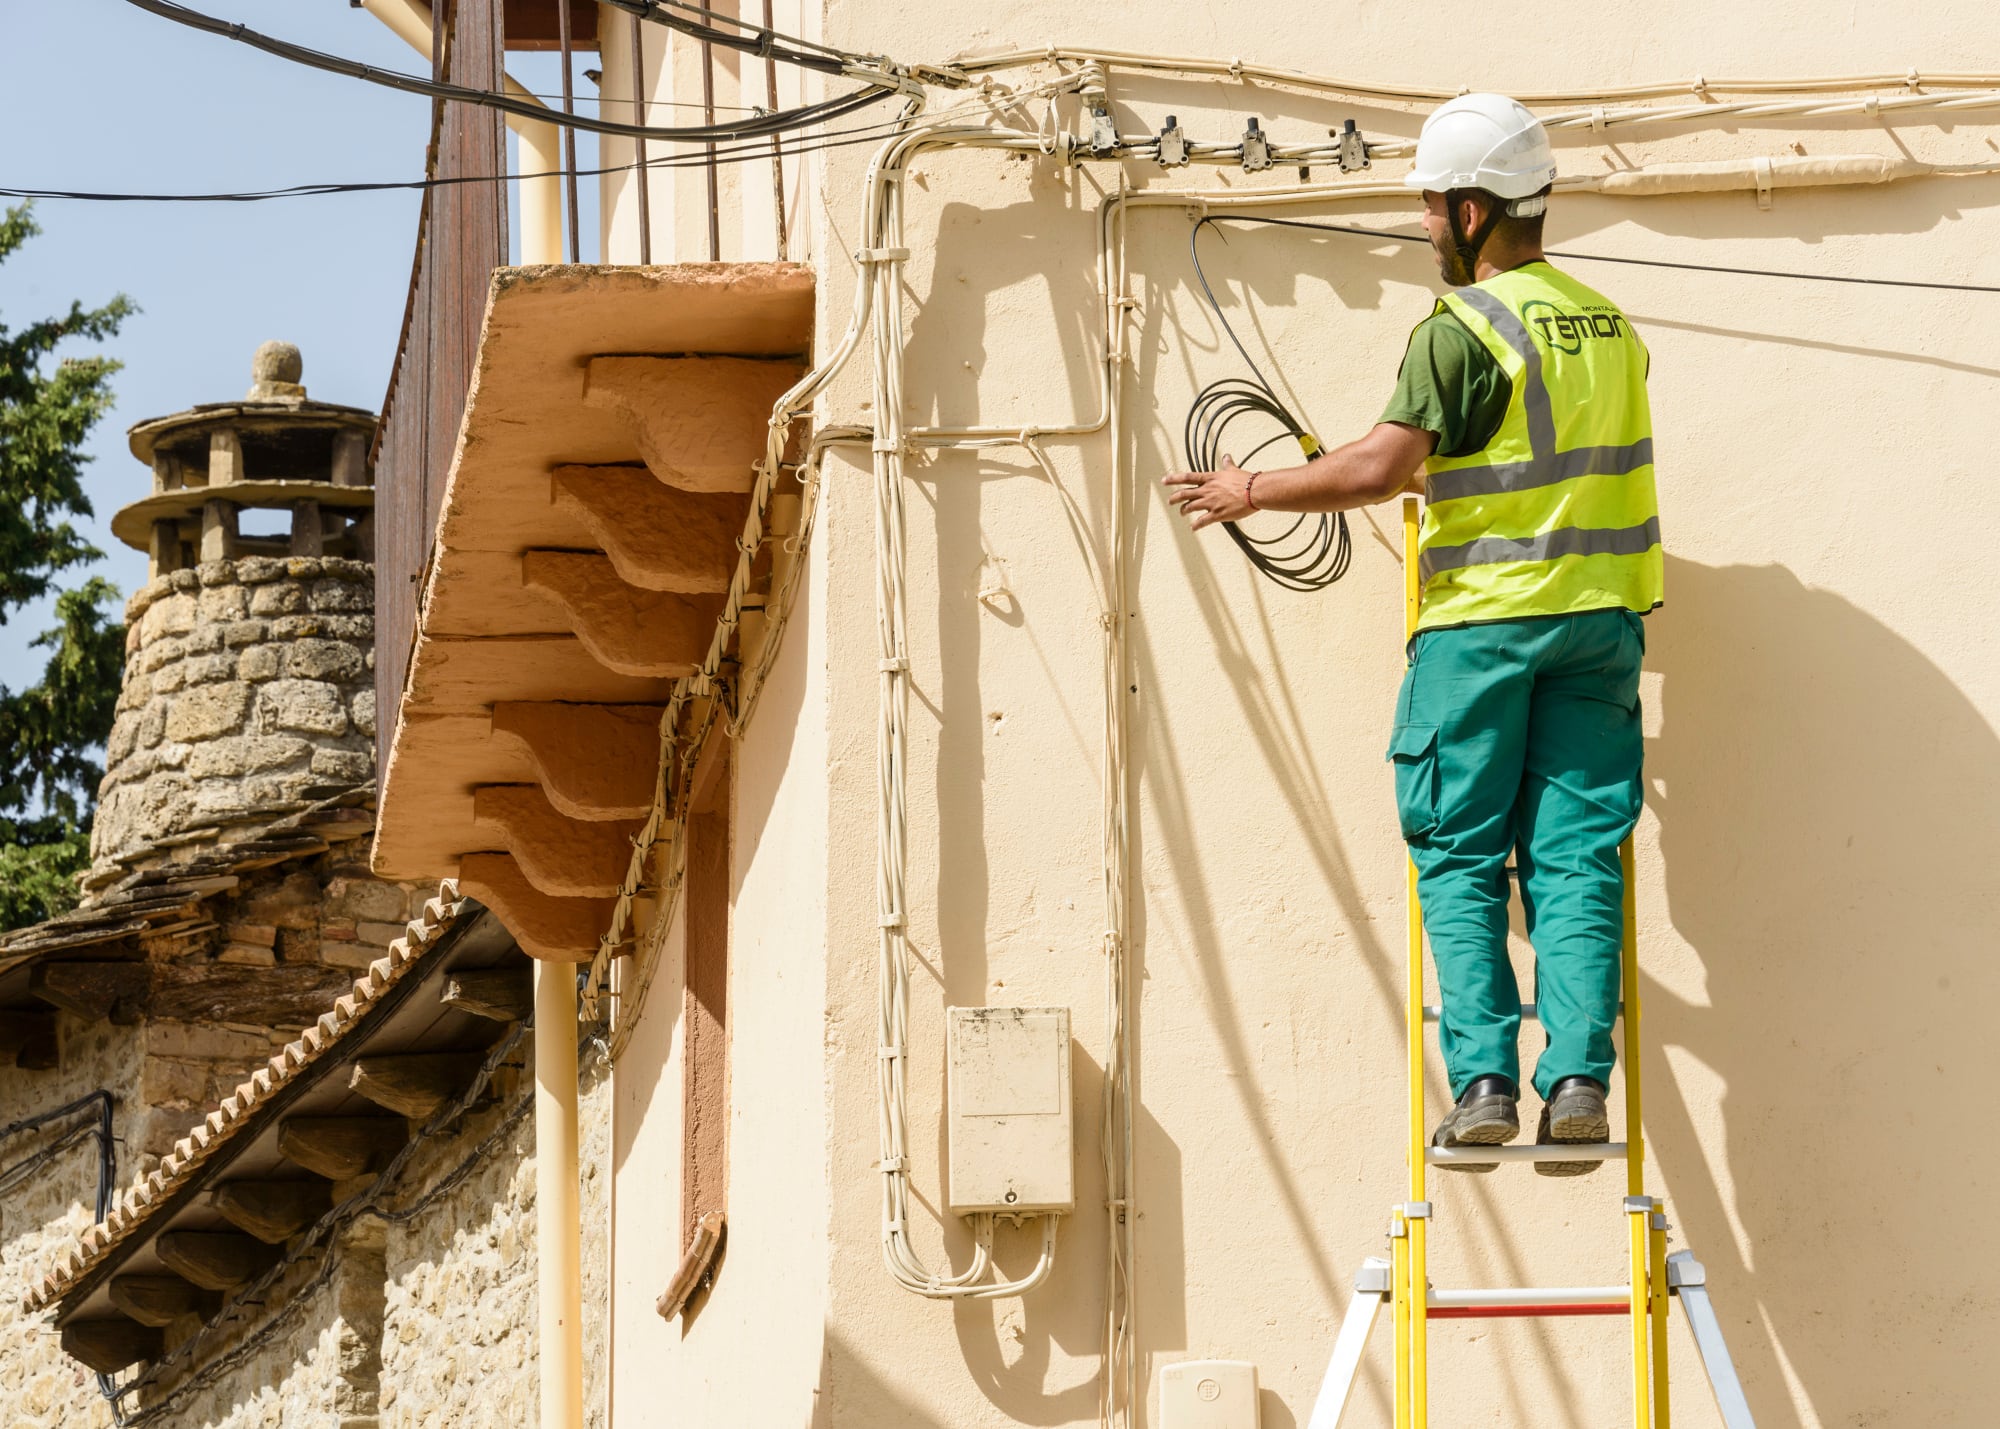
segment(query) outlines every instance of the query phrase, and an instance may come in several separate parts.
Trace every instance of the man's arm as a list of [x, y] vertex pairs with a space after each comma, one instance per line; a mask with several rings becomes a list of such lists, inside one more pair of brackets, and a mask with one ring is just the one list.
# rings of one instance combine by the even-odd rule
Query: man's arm
[[1339, 512], [1387, 500], [1420, 484], [1422, 467], [1438, 440], [1431, 432], [1400, 423], [1384, 421], [1358, 440], [1327, 452], [1299, 467], [1247, 474], [1225, 455], [1221, 469], [1211, 473], [1181, 472], [1164, 477], [1169, 501], [1178, 506], [1196, 531], [1217, 522], [1234, 522], [1260, 509], [1287, 512]]

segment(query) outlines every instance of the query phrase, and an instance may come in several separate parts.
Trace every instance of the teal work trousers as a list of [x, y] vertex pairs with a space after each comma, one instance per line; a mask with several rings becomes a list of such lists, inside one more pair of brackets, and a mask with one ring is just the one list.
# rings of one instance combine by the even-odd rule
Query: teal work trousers
[[1569, 615], [1423, 631], [1412, 640], [1390, 748], [1402, 831], [1418, 871], [1419, 894], [1442, 997], [1439, 1037], [1454, 1099], [1478, 1076], [1500, 1074], [1520, 1087], [1518, 1039], [1522, 1003], [1508, 954], [1508, 856], [1517, 860], [1526, 930], [1534, 949], [1536, 1000], [1546, 1040], [1533, 1083], [1545, 1098], [1556, 1080], [1578, 1074], [1608, 1084], [1621, 977], [1623, 878], [1618, 851], [1641, 811], [1642, 738], [1638, 685], [1645, 640], [1641, 618], [1620, 608]]

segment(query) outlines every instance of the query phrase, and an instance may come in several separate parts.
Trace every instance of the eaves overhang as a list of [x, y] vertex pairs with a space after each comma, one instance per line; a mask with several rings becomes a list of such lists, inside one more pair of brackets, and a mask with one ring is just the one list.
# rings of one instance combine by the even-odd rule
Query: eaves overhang
[[652, 267], [547, 266], [495, 270], [463, 417], [424, 576], [413, 644], [385, 767], [373, 867], [387, 879], [453, 878], [500, 916], [526, 952], [545, 959], [584, 961], [595, 951], [655, 792], [661, 716], [675, 680], [696, 672], [716, 635], [775, 401], [804, 374], [813, 327], [814, 279], [809, 268], [787, 263], [713, 263]]
[[104, 1222], [90, 1228], [23, 1297], [24, 1313], [54, 1309], [66, 1352], [107, 1374], [176, 1353], [191, 1326], [242, 1312], [291, 1261], [319, 1244], [352, 1205], [391, 1184], [412, 1143], [452, 1125], [512, 1046], [531, 1002], [527, 965], [500, 923], [446, 884], [417, 920], [321, 1019], [243, 1083], [152, 1172], [120, 1196]]

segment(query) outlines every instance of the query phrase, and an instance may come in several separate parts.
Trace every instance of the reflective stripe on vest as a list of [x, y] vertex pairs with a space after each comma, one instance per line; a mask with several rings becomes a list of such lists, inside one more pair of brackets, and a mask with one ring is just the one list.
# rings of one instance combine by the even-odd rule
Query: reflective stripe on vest
[[1621, 312], [1598, 294], [1542, 262], [1449, 294], [1441, 303], [1493, 354], [1514, 385], [1506, 415], [1485, 448], [1468, 456], [1430, 460], [1420, 563], [1424, 592], [1420, 628], [1618, 607], [1647, 611], [1661, 600], [1659, 524], [1653, 488], [1653, 442], [1644, 386], [1644, 349]]

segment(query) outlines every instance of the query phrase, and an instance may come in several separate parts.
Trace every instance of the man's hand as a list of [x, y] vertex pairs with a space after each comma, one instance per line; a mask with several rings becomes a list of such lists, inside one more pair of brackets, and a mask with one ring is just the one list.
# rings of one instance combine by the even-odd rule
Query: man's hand
[[1168, 501], [1178, 506], [1190, 522], [1191, 529], [1198, 531], [1214, 523], [1238, 521], [1256, 510], [1248, 500], [1250, 474], [1237, 467], [1230, 456], [1225, 455], [1218, 470], [1210, 473], [1192, 472], [1172, 473], [1162, 480], [1169, 490]]

